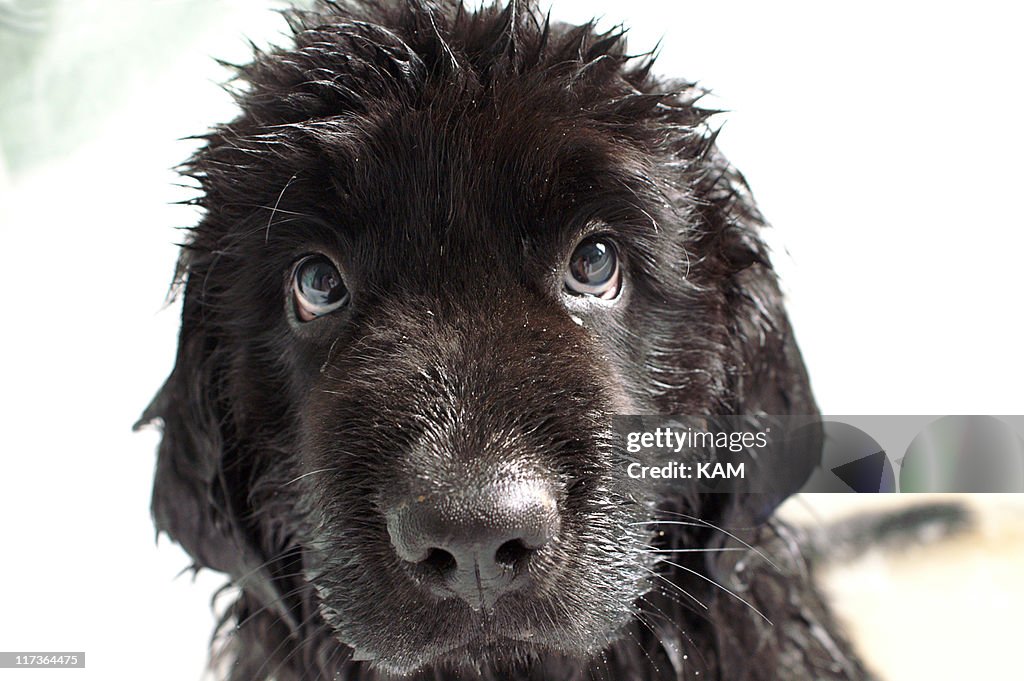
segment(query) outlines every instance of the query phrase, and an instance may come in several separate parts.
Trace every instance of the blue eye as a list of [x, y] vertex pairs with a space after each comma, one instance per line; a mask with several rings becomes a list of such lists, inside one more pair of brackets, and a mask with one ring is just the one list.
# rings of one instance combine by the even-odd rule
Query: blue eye
[[614, 245], [607, 240], [591, 237], [584, 240], [577, 245], [569, 260], [563, 279], [567, 290], [578, 295], [587, 295], [607, 300], [615, 299], [621, 289], [621, 278], [618, 257]]
[[346, 304], [349, 298], [349, 293], [337, 268], [329, 259], [321, 255], [311, 255], [300, 260], [294, 268], [292, 291], [298, 317], [302, 322], [307, 322], [330, 313]]

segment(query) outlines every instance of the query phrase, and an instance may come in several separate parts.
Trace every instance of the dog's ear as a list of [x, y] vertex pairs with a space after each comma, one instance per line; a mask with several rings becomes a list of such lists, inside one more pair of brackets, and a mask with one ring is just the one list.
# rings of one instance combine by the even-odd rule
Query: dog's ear
[[757, 478], [749, 482], [755, 490], [737, 496], [728, 522], [736, 524], [761, 523], [784, 501], [803, 486], [821, 460], [821, 441], [820, 422], [805, 366], [788, 318], [774, 273], [766, 264], [755, 264], [737, 275], [735, 331], [733, 337], [740, 362], [734, 388], [735, 414], [749, 416], [753, 428], [772, 428], [773, 432], [768, 449], [759, 451], [752, 471]]
[[780, 418], [776, 423], [776, 435], [767, 457], [755, 462], [758, 492], [737, 495], [734, 505], [726, 514], [732, 523], [761, 523], [785, 500], [800, 489], [820, 462], [821, 449], [819, 412], [812, 393], [806, 368], [785, 309], [783, 297], [765, 245], [759, 234], [765, 225], [742, 175], [730, 167], [716, 176], [720, 184], [712, 195], [725, 198], [709, 206], [717, 213], [710, 220], [719, 222], [711, 232], [717, 235], [719, 257], [727, 276], [726, 295], [731, 318], [728, 323], [734, 362], [730, 385], [731, 412], [736, 415], [753, 417], [760, 424], [765, 424], [764, 416], [797, 416], [802, 418]]
[[203, 280], [193, 271], [185, 286], [178, 350], [174, 370], [137, 423], [136, 428], [154, 423], [162, 429], [155, 474], [151, 509], [158, 532], [165, 532], [189, 553], [196, 569], [205, 567], [226, 573], [236, 580], [244, 578], [246, 589], [267, 603], [275, 603], [280, 599], [265, 568], [268, 561], [246, 528], [238, 508], [239, 499], [246, 499], [246, 490], [233, 489], [246, 477], [229, 471], [242, 468], [237, 462], [244, 457], [232, 432], [223, 395], [224, 360], [205, 318], [197, 282]]
[[151, 508], [157, 530], [166, 533], [191, 555], [197, 567], [206, 567], [230, 573], [236, 571], [239, 549], [235, 544], [230, 499], [222, 475], [222, 466], [225, 443], [213, 339], [204, 325], [194, 282], [189, 282], [185, 288], [178, 348], [174, 369], [135, 427], [155, 423], [162, 429], [162, 438], [158, 451]]

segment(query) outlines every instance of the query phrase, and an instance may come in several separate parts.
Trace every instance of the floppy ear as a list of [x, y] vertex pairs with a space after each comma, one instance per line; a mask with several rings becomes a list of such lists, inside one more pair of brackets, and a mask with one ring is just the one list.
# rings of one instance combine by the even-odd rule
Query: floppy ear
[[[736, 415], [784, 417], [773, 422], [774, 436], [770, 447], [754, 462], [757, 490], [737, 495], [730, 519], [732, 523], [762, 523], [786, 499], [801, 488], [820, 462], [822, 437], [817, 407], [812, 394], [806, 369], [792, 330], [773, 271], [767, 265], [757, 264], [737, 275], [738, 284], [734, 341], [741, 360], [736, 387]], [[759, 426], [764, 427], [765, 419], [756, 419]], [[790, 415], [805, 417], [799, 419], [783, 418]]]
[[231, 513], [227, 494], [220, 476], [224, 439], [222, 435], [211, 340], [202, 325], [192, 283], [186, 287], [175, 367], [165, 383], [143, 414], [136, 428], [155, 422], [162, 428], [162, 438], [158, 452], [151, 507], [157, 530], [165, 532], [192, 556], [196, 566], [231, 572], [237, 561], [231, 539]]
[[[736, 495], [732, 509], [725, 514], [732, 523], [761, 523], [787, 498], [802, 487], [822, 458], [819, 412], [812, 393], [806, 368], [786, 312], [781, 291], [759, 231], [765, 226], [742, 175], [730, 168], [718, 178], [728, 184], [724, 194], [730, 198], [717, 206], [721, 221], [719, 251], [729, 275], [726, 292], [731, 316], [730, 336], [736, 361], [731, 386], [733, 414], [747, 416], [800, 416], [808, 418], [783, 420], [778, 425], [777, 436], [766, 458], [755, 462], [755, 474], [760, 477], [759, 491]], [[804, 425], [796, 434], [793, 427], [795, 420]]]
[[270, 605], [280, 600], [266, 567], [267, 559], [247, 531], [236, 506], [247, 492], [231, 488], [234, 483], [226, 473], [225, 458], [242, 456], [230, 427], [222, 394], [223, 368], [220, 352], [204, 318], [194, 272], [186, 283], [176, 364], [171, 374], [137, 423], [136, 429], [154, 422], [162, 428], [153, 488], [151, 510], [158, 532], [165, 532], [189, 553], [196, 569], [205, 567], [227, 573], [236, 581], [244, 579], [245, 589]]

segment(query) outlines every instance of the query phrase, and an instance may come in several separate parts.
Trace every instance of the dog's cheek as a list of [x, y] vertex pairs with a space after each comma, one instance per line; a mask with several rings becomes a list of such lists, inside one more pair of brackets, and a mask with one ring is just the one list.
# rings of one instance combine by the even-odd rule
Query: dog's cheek
[[298, 463], [293, 495], [304, 500], [304, 533], [298, 542], [303, 546], [306, 578], [316, 591], [320, 613], [340, 643], [353, 647], [360, 658], [389, 660], [388, 664], [415, 666], [423, 655], [431, 655], [434, 642], [461, 638], [457, 619], [441, 605], [421, 592], [403, 571], [391, 544], [377, 500], [390, 494], [400, 476], [393, 453], [405, 447], [403, 428], [382, 427], [388, 413], [400, 404], [396, 392], [379, 390], [380, 360], [366, 366], [340, 361], [333, 372], [317, 373], [298, 412]]

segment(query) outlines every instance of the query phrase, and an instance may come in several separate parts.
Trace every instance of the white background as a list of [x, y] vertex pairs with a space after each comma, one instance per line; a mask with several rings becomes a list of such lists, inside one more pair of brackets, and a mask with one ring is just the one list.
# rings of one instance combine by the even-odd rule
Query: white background
[[[245, 59], [244, 35], [264, 44], [279, 28], [279, 19], [259, 2], [195, 0], [91, 3], [69, 0], [56, 3], [58, 21], [32, 66], [0, 135], [39, 149], [36, 161], [0, 169], [0, 294], [4, 303], [0, 379], [0, 650], [85, 650], [86, 671], [2, 671], [0, 678], [195, 679], [201, 672], [213, 619], [207, 602], [221, 578], [204, 572], [196, 583], [176, 575], [189, 561], [166, 537], [156, 549], [147, 507], [157, 434], [131, 434], [131, 425], [172, 366], [178, 309], [161, 310], [176, 255], [176, 227], [194, 223], [194, 212], [168, 203], [185, 197], [168, 169], [185, 158], [194, 143], [176, 140], [231, 117], [231, 102], [216, 85], [226, 75], [209, 58]], [[822, 408], [828, 413], [1022, 413], [1021, 266], [1024, 244], [1019, 192], [1022, 176], [1021, 16], [1011, 3], [633, 2], [557, 2], [553, 16], [576, 21], [597, 14], [632, 26], [630, 45], [639, 53], [665, 37], [658, 72], [697, 80], [716, 91], [715, 105], [727, 108], [720, 146], [746, 174], [773, 229], [770, 237], [789, 297], [790, 309]]]

